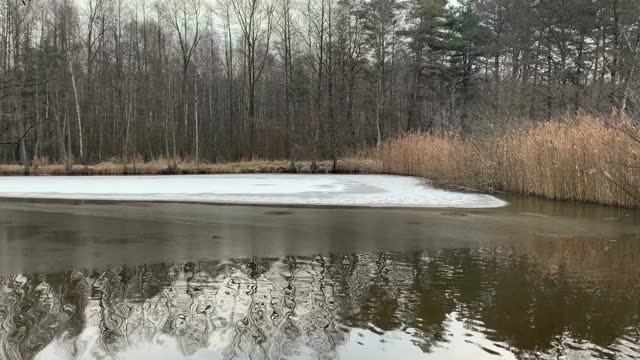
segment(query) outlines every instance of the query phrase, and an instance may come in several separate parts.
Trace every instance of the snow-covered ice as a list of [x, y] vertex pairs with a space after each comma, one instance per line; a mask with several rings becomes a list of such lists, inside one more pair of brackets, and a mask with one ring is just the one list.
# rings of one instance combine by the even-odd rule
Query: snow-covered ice
[[506, 202], [489, 195], [453, 192], [429, 187], [422, 178], [381, 175], [308, 175], [236, 174], [230, 175], [136, 176], [46, 177], [0, 177], [0, 197], [23, 198], [153, 201], [206, 202], [215, 203], [302, 205], [360, 206], [382, 207], [491, 208], [505, 206]]

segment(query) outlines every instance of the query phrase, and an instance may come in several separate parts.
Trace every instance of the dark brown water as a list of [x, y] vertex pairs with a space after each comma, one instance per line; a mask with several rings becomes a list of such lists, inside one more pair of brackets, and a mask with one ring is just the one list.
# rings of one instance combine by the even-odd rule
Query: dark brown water
[[528, 358], [535, 359], [630, 359], [640, 357], [640, 213], [635, 211], [513, 197], [509, 208], [490, 210], [315, 209], [175, 204], [0, 201], [0, 359], [217, 359], [221, 358], [468, 359]]

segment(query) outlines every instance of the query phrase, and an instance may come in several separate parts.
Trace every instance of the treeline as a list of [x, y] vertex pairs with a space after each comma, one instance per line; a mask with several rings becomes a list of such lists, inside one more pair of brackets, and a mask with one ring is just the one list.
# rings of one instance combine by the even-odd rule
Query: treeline
[[195, 163], [260, 158], [335, 159], [349, 148], [379, 144], [392, 136], [411, 130], [457, 129], [465, 133], [483, 133], [521, 122], [541, 121], [580, 111], [596, 114], [625, 113], [634, 118], [639, 110], [640, 1], [628, 0], [465, 0], [453, 5], [444, 0], [192, 0], [30, 0], [3, 0], [0, 9], [0, 142], [9, 144], [0, 148], [0, 162], [29, 164], [35, 157], [70, 163], [89, 163], [112, 159], [192, 159]]

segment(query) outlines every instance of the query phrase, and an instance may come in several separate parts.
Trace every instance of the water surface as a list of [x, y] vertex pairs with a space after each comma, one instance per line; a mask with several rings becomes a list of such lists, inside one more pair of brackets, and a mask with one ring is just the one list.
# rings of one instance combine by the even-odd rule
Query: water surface
[[442, 359], [454, 358], [629, 359], [640, 357], [640, 212], [629, 210], [510, 197], [510, 207], [490, 210], [434, 210], [254, 207], [193, 204], [32, 201], [0, 201], [0, 359], [42, 358], [67, 359], [247, 358]]

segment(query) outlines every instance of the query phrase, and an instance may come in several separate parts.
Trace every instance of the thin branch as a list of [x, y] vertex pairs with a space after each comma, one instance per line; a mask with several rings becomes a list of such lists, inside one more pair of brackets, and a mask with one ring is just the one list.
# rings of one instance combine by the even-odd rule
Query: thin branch
[[[21, 136], [13, 140], [9, 141], [0, 141], [0, 145], [12, 145], [17, 144], [24, 141], [29, 141], [34, 140], [41, 136], [46, 135], [44, 134], [37, 135], [33, 137], [27, 137], [31, 131], [41, 124], [45, 123], [48, 120], [44, 120], [33, 124], [28, 128], [27, 128]], [[0, 131], [0, 136], [6, 133], [7, 128], [6, 127], [4, 131]]]

